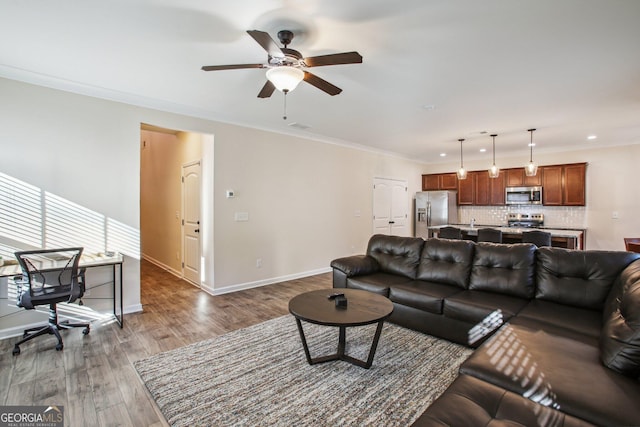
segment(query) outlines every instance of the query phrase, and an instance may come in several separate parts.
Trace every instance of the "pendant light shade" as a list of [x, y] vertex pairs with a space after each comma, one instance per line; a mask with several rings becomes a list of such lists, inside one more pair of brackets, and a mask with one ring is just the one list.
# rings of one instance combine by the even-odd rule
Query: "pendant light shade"
[[295, 89], [300, 81], [304, 80], [304, 73], [301, 69], [291, 66], [278, 66], [267, 70], [266, 75], [267, 79], [272, 82], [277, 89], [282, 92], [287, 93]]
[[460, 168], [457, 172], [457, 177], [459, 180], [463, 180], [467, 178], [467, 172], [464, 168], [463, 163], [463, 153], [462, 144], [464, 140], [465, 139], [457, 139], [460, 143], [460, 164], [461, 164]]
[[498, 134], [491, 134], [493, 135], [489, 135], [493, 138], [493, 163], [491, 167], [489, 168], [488, 173], [490, 178], [496, 178], [499, 176], [500, 170], [496, 165], [495, 162], [495, 138]]
[[533, 128], [527, 130], [531, 133], [531, 138], [529, 146], [530, 146], [530, 161], [525, 167], [525, 172], [526, 176], [536, 176], [538, 167], [536, 163], [534, 163], [532, 159], [533, 143], [533, 132], [537, 129]]

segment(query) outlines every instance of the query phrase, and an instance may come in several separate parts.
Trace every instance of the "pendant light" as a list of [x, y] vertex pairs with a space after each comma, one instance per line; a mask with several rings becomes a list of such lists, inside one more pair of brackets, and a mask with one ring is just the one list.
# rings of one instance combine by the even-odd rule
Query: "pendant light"
[[498, 134], [491, 134], [493, 135], [489, 135], [493, 138], [493, 163], [491, 167], [489, 168], [488, 173], [490, 178], [496, 178], [499, 176], [500, 170], [496, 165], [495, 162], [495, 138]]
[[532, 129], [528, 129], [528, 133], [529, 131], [531, 135], [530, 145], [529, 143], [530, 149], [530, 161], [525, 167], [525, 172], [526, 176], [536, 176], [538, 167], [536, 163], [534, 163], [532, 159], [533, 143], [533, 132], [537, 129], [533, 128]]
[[461, 165], [459, 170], [457, 172], [457, 177], [459, 180], [463, 180], [467, 178], [467, 172], [463, 165], [463, 153], [462, 144], [464, 140], [465, 139], [457, 139], [460, 143], [460, 161]]

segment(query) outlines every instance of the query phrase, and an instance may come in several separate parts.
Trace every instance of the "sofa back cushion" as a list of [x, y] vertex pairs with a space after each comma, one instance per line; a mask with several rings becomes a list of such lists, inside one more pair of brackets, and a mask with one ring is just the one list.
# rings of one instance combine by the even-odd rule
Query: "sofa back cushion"
[[430, 239], [425, 242], [423, 247], [417, 274], [417, 279], [453, 285], [467, 290], [471, 269], [475, 243], [471, 241], [459, 240], [437, 239]]
[[563, 304], [590, 309], [601, 310], [614, 282], [624, 268], [640, 255], [621, 251], [598, 251], [594, 250], [584, 251], [544, 247], [538, 249], [537, 258], [536, 278], [537, 282], [536, 298]]
[[493, 292], [529, 299], [534, 297], [535, 291], [534, 274], [535, 254], [536, 246], [528, 243], [510, 244], [483, 243], [476, 244], [471, 275], [469, 289]]
[[604, 365], [622, 374], [640, 379], [640, 260], [637, 260], [624, 269], [620, 277], [615, 283], [611, 292], [606, 302], [603, 317], [604, 324], [600, 338], [601, 359]]
[[416, 278], [417, 269], [424, 240], [420, 238], [380, 235], [375, 235], [371, 237], [368, 245], [367, 254], [376, 260], [380, 267], [380, 272], [400, 275], [412, 279]]

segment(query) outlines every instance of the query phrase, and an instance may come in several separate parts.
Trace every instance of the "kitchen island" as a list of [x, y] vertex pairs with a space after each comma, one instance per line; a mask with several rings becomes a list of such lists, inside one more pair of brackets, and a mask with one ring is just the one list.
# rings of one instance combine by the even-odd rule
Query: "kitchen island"
[[437, 238], [439, 229], [447, 226], [454, 227], [461, 229], [463, 235], [463, 239], [477, 241], [478, 230], [482, 228], [492, 228], [502, 231], [503, 235], [503, 243], [518, 243], [522, 241], [522, 233], [529, 231], [538, 230], [551, 233], [552, 241], [552, 246], [573, 249], [578, 249], [583, 250], [584, 246], [586, 229], [558, 229], [542, 227], [531, 228], [529, 227], [510, 227], [490, 225], [479, 225], [471, 226], [467, 224], [448, 224], [450, 225], [434, 226], [428, 227], [429, 232], [433, 232], [433, 236]]

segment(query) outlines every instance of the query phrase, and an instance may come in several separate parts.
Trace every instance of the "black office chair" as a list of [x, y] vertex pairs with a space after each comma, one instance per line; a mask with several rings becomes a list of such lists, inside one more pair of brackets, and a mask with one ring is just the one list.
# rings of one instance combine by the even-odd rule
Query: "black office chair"
[[502, 231], [496, 229], [490, 228], [484, 228], [478, 230], [478, 235], [477, 242], [483, 242], [502, 243]]
[[451, 227], [447, 226], [447, 227], [440, 228], [438, 232], [438, 238], [450, 239], [454, 239], [461, 240], [462, 238], [462, 233], [461, 229], [455, 227]]
[[522, 232], [522, 243], [534, 243], [537, 247], [550, 246], [552, 245], [552, 240], [551, 233], [537, 230], [531, 230], [533, 231]]
[[32, 310], [41, 305], [49, 305], [49, 319], [47, 325], [24, 330], [23, 339], [16, 343], [13, 350], [13, 355], [21, 354], [19, 346], [25, 342], [44, 334], [54, 334], [58, 340], [56, 347], [58, 351], [63, 349], [63, 342], [58, 330], [79, 327], [84, 327], [83, 334], [87, 335], [90, 331], [89, 323], [72, 323], [68, 321], [58, 322], [57, 303], [62, 302], [71, 303], [82, 297], [85, 291], [84, 270], [79, 268], [79, 263], [83, 248], [66, 248], [62, 249], [37, 250], [16, 252], [15, 255], [22, 270], [22, 275], [15, 278], [17, 289], [17, 305], [28, 310]]

